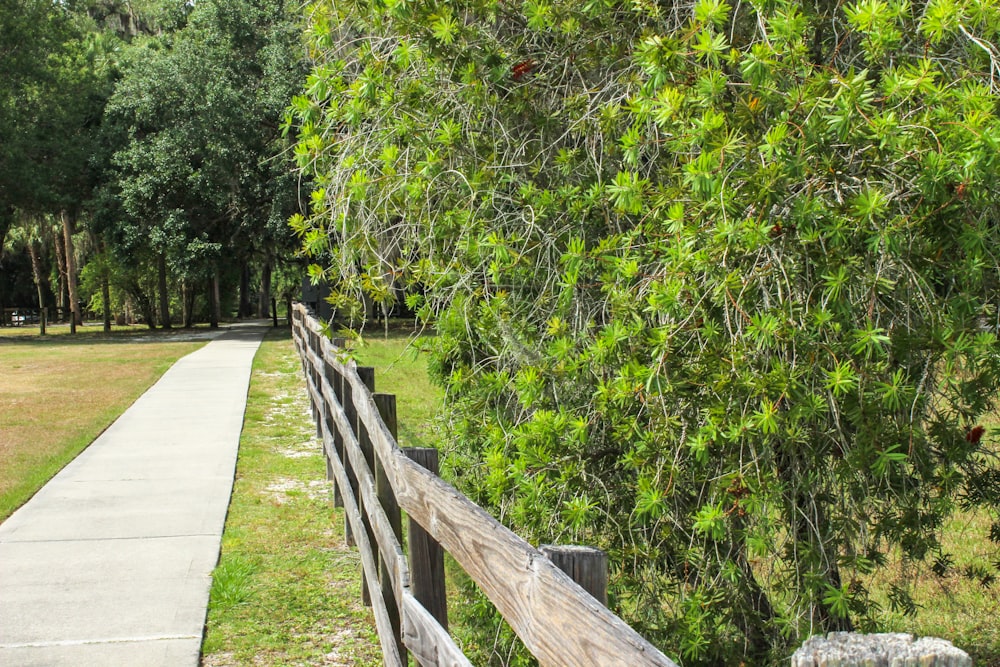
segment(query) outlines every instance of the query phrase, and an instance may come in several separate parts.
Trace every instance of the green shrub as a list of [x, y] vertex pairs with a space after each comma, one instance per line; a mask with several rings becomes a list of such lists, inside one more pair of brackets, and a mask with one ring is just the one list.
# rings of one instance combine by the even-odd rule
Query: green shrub
[[[363, 288], [386, 300], [388, 284], [407, 286], [409, 303], [439, 327], [434, 372], [449, 392], [450, 472], [469, 495], [530, 541], [587, 543], [607, 549], [613, 558], [612, 605], [627, 621], [686, 665], [781, 661], [810, 632], [877, 626], [880, 611], [864, 582], [892, 558], [947, 563], [938, 537], [943, 521], [959, 507], [998, 508], [1000, 473], [979, 423], [997, 388], [997, 172], [1000, 141], [995, 84], [1000, 9], [988, 3], [933, 0], [926, 4], [864, 0], [852, 4], [702, 0], [689, 5], [611, 1], [388, 0], [309, 6], [314, 71], [290, 116], [302, 126], [296, 157], [316, 183], [312, 216], [292, 219], [307, 252], [326, 259], [312, 271], [334, 282], [338, 304], [360, 299]], [[899, 581], [889, 597], [897, 610], [913, 608], [906, 581]]]

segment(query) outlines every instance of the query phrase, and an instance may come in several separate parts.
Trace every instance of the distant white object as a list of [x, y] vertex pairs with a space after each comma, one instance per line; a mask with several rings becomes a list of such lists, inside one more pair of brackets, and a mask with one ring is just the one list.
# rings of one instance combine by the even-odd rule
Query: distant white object
[[972, 667], [973, 662], [970, 656], [947, 640], [929, 637], [916, 639], [912, 635], [903, 633], [888, 633], [866, 634], [846, 632], [833, 632], [824, 637], [820, 635], [809, 638], [791, 657], [791, 667]]

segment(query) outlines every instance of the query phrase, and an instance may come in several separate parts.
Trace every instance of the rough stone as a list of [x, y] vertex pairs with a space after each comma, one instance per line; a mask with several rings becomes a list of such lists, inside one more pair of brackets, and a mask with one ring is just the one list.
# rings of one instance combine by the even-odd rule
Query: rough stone
[[819, 635], [809, 638], [791, 657], [791, 667], [972, 667], [972, 661], [969, 655], [945, 639], [926, 637], [917, 639], [906, 633], [884, 633], [866, 634], [846, 632], [831, 632], [826, 637]]

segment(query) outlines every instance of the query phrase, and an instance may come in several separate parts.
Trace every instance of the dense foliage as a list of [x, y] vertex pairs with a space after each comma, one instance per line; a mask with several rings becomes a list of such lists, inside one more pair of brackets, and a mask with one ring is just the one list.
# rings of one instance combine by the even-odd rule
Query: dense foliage
[[[279, 125], [285, 108], [304, 75], [298, 9], [283, 2], [144, 0], [123, 3], [117, 0], [5, 0], [0, 17], [0, 63], [9, 75], [0, 85], [0, 263], [0, 306], [59, 305], [64, 310], [104, 312], [107, 327], [113, 314], [167, 327], [175, 320], [190, 325], [196, 316], [217, 320], [222, 306], [240, 316], [268, 315], [272, 285], [286, 297], [297, 285], [297, 277], [284, 278], [284, 267], [294, 264], [293, 237], [285, 221], [297, 207], [295, 178], [281, 154], [291, 148]], [[17, 259], [28, 253], [37, 298], [25, 300], [26, 263]], [[259, 294], [259, 304], [250, 304], [251, 288]]]
[[[997, 341], [998, 93], [1000, 9], [994, 2], [875, 0], [818, 2], [698, 0], [684, 5], [640, 0], [355, 0], [309, 6], [313, 71], [293, 113], [303, 127], [296, 155], [303, 172], [315, 179], [312, 214], [291, 221], [317, 262], [312, 273], [336, 283], [336, 305], [348, 311], [364, 291], [382, 304], [405, 298], [439, 329], [436, 372], [448, 390], [453, 474], [469, 493], [530, 540], [590, 543], [610, 550], [614, 566], [612, 604], [624, 618], [687, 665], [785, 660], [790, 647], [812, 631], [877, 626], [881, 606], [868, 589], [869, 576], [896, 558], [948, 568], [938, 536], [944, 520], [959, 507], [999, 508], [1000, 470], [979, 420], [991, 403], [1000, 375]], [[905, 611], [914, 607], [906, 581], [898, 581], [883, 604]]]
[[16, 2], [5, 0], [0, 6], [0, 33], [6, 46], [0, 49], [0, 71], [5, 72], [0, 87], [0, 248], [13, 217], [13, 208], [28, 201], [39, 177], [34, 168], [42, 156], [34, 148], [37, 140], [42, 138], [41, 133], [33, 131], [37, 118], [44, 116], [47, 94], [54, 92], [56, 73], [48, 67], [48, 57], [61, 55], [67, 27], [61, 14], [45, 2]]
[[303, 73], [296, 48], [300, 36], [283, 2], [255, 3], [218, 1], [194, 7], [183, 29], [158, 39], [138, 41], [122, 60], [122, 75], [105, 113], [116, 148], [111, 160], [113, 176], [109, 188], [121, 210], [112, 209], [107, 231], [119, 256], [127, 261], [146, 257], [145, 265], [159, 265], [163, 282], [167, 272], [187, 286], [202, 284], [257, 257], [268, 267], [290, 254], [285, 220], [295, 209], [295, 186], [284, 160], [277, 157], [283, 149], [279, 128], [282, 112]]

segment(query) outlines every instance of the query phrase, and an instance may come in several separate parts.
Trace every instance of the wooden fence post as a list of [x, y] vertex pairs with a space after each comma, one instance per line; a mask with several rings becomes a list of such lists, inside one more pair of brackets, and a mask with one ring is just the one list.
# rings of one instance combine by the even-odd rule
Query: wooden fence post
[[[410, 560], [411, 589], [414, 597], [437, 621], [446, 631], [448, 627], [447, 601], [445, 583], [443, 549], [419, 524], [411, 518], [408, 527], [408, 541]], [[439, 474], [439, 464], [438, 451], [433, 448], [407, 448], [403, 450], [406, 456], [435, 475]]]
[[608, 567], [608, 558], [605, 552], [596, 548], [583, 546], [543, 545], [538, 549], [572, 579], [606, 607], [607, 605]]
[[[316, 428], [316, 437], [321, 440], [323, 436], [322, 425], [322, 421], [325, 417], [325, 412], [323, 408], [320, 395], [316, 400], [312, 401], [312, 412]], [[319, 359], [323, 358], [322, 348], [320, 344], [319, 335], [310, 330], [308, 333], [308, 347]], [[310, 375], [314, 384], [320, 391], [322, 386], [321, 382], [320, 369], [314, 368], [310, 365]]]
[[[355, 410], [355, 419], [353, 423], [356, 437], [360, 448], [368, 465], [369, 470], [373, 472], [373, 446], [366, 428], [360, 416]], [[377, 544], [359, 489], [355, 483], [355, 496], [361, 513], [362, 523], [374, 550], [373, 557], [378, 558], [378, 549], [373, 545]], [[373, 367], [363, 367], [359, 366], [355, 369], [362, 382], [370, 393], [374, 393], [375, 381], [375, 372]], [[362, 567], [362, 601], [365, 606], [371, 606], [370, 593], [367, 584], [367, 575]], [[357, 400], [362, 401], [367, 398], [361, 395]]]
[[[402, 641], [401, 610], [402, 600], [397, 600], [392, 583], [392, 571], [379, 550], [378, 556], [379, 576], [381, 589], [402, 661], [407, 664], [406, 649]], [[376, 456], [374, 470], [376, 492], [381, 506], [387, 517], [396, 540], [402, 545], [403, 540], [401, 512], [381, 459]], [[395, 442], [398, 436], [398, 425], [396, 409], [396, 396], [389, 394], [375, 394], [373, 398], [381, 418]]]
[[[353, 429], [357, 419], [357, 415], [353, 400], [353, 391], [351, 385], [344, 376], [341, 380], [341, 402], [347, 422]], [[350, 486], [349, 490], [345, 488], [344, 493], [349, 493], [356, 499], [360, 510], [360, 500], [358, 490], [358, 482], [349, 457], [341, 453], [341, 460], [344, 466]], [[344, 517], [345, 525], [345, 538], [348, 546], [357, 546], [347, 514], [346, 512]], [[361, 590], [365, 590], [363, 580]]]
[[[345, 405], [345, 392], [344, 388], [346, 381], [342, 373], [338, 370], [336, 373], [333, 385], [334, 392], [336, 399], [342, 410], [346, 410]], [[349, 463], [346, 459], [344, 445], [344, 435], [338, 428], [335, 443], [337, 455], [343, 466], [348, 469]], [[343, 502], [342, 493], [346, 493], [347, 489], [339, 489], [339, 491], [335, 496], [335, 504], [339, 500], [342, 506]], [[353, 544], [353, 536], [349, 536], [348, 542]], [[348, 524], [345, 517], [345, 526]]]
[[[334, 507], [343, 507], [342, 491], [338, 486], [334, 478], [333, 469], [329, 459], [334, 457], [343, 462], [343, 442], [342, 435], [333, 417], [333, 407], [324, 402], [326, 423], [331, 432], [333, 443], [332, 447], [333, 451], [328, 453], [327, 478], [333, 486]], [[339, 404], [339, 394], [340, 374], [330, 360], [324, 358], [324, 372], [327, 380], [333, 389], [335, 398]]]
[[[339, 405], [343, 405], [342, 400], [342, 376], [331, 360], [324, 358], [326, 375]], [[343, 465], [344, 455], [343, 436], [333, 419], [331, 408], [328, 412], [330, 428], [332, 432], [334, 444], [334, 454]], [[334, 482], [334, 507], [344, 507], [342, 491]], [[332, 343], [333, 347], [340, 349], [344, 347], [346, 343], [345, 338], [333, 338]], [[333, 482], [332, 468], [328, 467], [328, 478]]]

